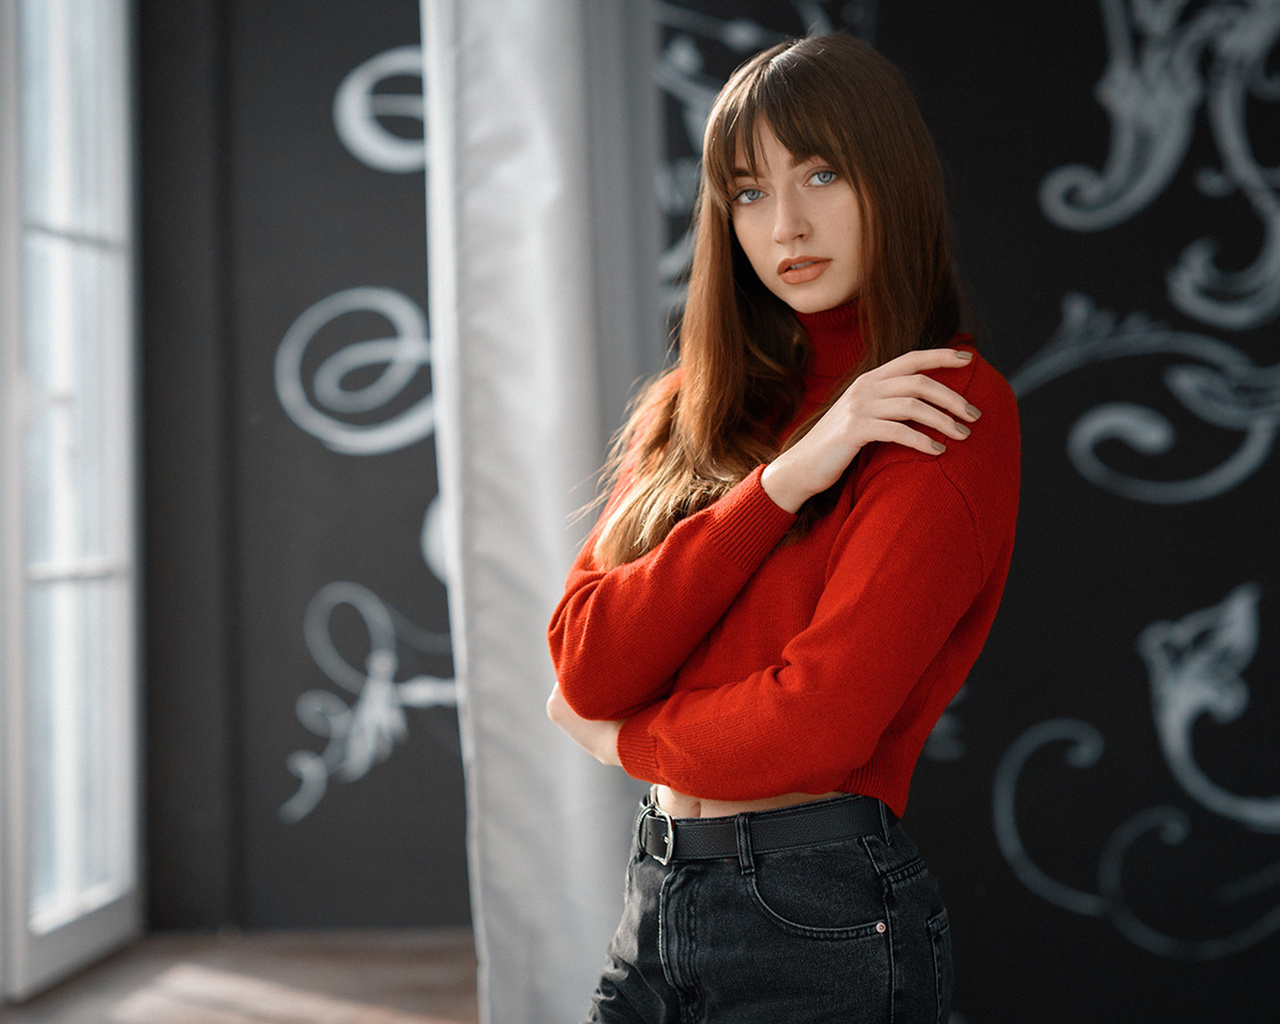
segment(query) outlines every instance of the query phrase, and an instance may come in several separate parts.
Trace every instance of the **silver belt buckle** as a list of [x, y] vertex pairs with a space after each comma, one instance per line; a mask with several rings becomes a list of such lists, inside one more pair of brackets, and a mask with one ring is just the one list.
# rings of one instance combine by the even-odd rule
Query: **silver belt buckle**
[[664, 821], [666, 827], [664, 844], [665, 848], [663, 854], [649, 854], [661, 864], [665, 866], [669, 864], [674, 855], [675, 849], [675, 837], [674, 822], [670, 814], [657, 805], [656, 801], [650, 799], [645, 809], [647, 815], [651, 815]]

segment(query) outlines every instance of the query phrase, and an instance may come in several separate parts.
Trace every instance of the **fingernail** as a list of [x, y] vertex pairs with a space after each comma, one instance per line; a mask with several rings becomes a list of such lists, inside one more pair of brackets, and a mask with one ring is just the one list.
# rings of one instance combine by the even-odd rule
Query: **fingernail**
[[974, 420], [982, 416], [980, 410], [970, 404], [966, 404], [966, 411]]
[[942, 443], [934, 439], [932, 442], [933, 447], [940, 453], [946, 451], [946, 446]]
[[955, 354], [961, 361], [969, 361], [972, 357], [972, 353], [961, 350], [955, 350]]
[[971, 431], [969, 427], [962, 423], [957, 423], [956, 426], [961, 433], [964, 437], [968, 437], [970, 435]]

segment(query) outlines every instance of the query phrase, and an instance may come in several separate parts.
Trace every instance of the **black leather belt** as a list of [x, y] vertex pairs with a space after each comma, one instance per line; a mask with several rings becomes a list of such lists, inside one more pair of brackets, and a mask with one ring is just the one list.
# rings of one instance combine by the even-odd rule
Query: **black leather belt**
[[[896, 819], [881, 802], [871, 797], [852, 796], [821, 800], [746, 816], [751, 848], [754, 853], [775, 852], [876, 833]], [[638, 827], [639, 844], [643, 850], [664, 865], [674, 861], [738, 857], [738, 816], [703, 818], [674, 818], [657, 806], [651, 794], [642, 801]]]

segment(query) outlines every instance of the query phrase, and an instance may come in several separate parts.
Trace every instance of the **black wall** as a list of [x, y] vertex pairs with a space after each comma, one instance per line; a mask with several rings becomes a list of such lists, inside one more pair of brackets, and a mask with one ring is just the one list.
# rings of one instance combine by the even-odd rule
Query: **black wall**
[[[918, 775], [907, 821], [936, 865], [953, 913], [958, 977], [956, 1008], [968, 1021], [1186, 1021], [1263, 1019], [1270, 1014], [1277, 952], [1280, 773], [1270, 737], [1280, 703], [1275, 691], [1278, 551], [1270, 536], [1278, 477], [1264, 367], [1275, 364], [1276, 308], [1229, 300], [1217, 281], [1218, 309], [1198, 305], [1173, 283], [1188, 245], [1214, 238], [1218, 267], [1241, 271], [1259, 257], [1264, 221], [1240, 188], [1205, 188], [1236, 137], [1245, 138], [1263, 166], [1275, 166], [1279, 137], [1276, 105], [1250, 90], [1251, 72], [1225, 51], [1248, 37], [1265, 60], [1280, 28], [1263, 20], [1240, 33], [1251, 5], [1171, 4], [1166, 31], [1144, 29], [1133, 4], [880, 4], [876, 42], [909, 72], [949, 166], [963, 262], [987, 318], [986, 350], [1019, 391], [1023, 430], [1023, 500], [1014, 567], [991, 641]], [[1073, 165], [1091, 182], [1106, 168], [1115, 184], [1096, 195], [1062, 185]], [[1127, 46], [1144, 77], [1120, 78]], [[1111, 63], [1112, 92], [1098, 89]]]
[[[425, 226], [417, 0], [328, 3], [187, 0], [140, 4], [140, 27], [147, 554], [150, 920], [155, 927], [462, 924], [468, 922], [461, 773], [444, 586], [429, 566], [425, 519], [436, 489], [425, 331]], [[340, 93], [351, 102], [347, 114], [334, 114]]]
[[[1280, 706], [1275, 690], [1278, 551], [1270, 536], [1277, 477], [1265, 371], [1275, 360], [1277, 307], [1227, 294], [1224, 276], [1206, 287], [1218, 301], [1201, 304], [1178, 281], [1178, 266], [1197, 239], [1214, 239], [1219, 268], [1241, 271], [1258, 257], [1264, 241], [1260, 211], [1238, 188], [1206, 188], [1239, 137], [1270, 167], [1278, 155], [1277, 107], [1251, 91], [1250, 44], [1264, 62], [1280, 28], [1242, 7], [1218, 3], [1173, 5], [1165, 30], [1142, 25], [1132, 4], [1020, 5], [931, 5], [928, 19], [897, 5], [882, 4], [877, 42], [910, 71], [950, 167], [964, 266], [987, 312], [990, 354], [1019, 390], [1023, 430], [1023, 503], [1015, 561], [996, 630], [948, 724], [955, 746], [919, 770], [909, 822], [937, 860], [956, 923], [959, 1010], [970, 1020], [1242, 1020], [1266, 1018], [1277, 951], [1278, 766], [1268, 737]], [[1114, 184], [1096, 195], [1064, 186], [1068, 166], [1091, 182], [1105, 169]], [[1128, 53], [1144, 74], [1123, 78]], [[1112, 91], [1098, 89], [1110, 66]]]

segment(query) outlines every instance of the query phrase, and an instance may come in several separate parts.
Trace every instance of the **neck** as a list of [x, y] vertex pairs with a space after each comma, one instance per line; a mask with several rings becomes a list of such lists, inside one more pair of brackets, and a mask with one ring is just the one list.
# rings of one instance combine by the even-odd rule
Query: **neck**
[[836, 307], [813, 313], [796, 313], [798, 320], [809, 336], [814, 351], [806, 373], [806, 382], [818, 378], [826, 382], [845, 377], [855, 368], [863, 353], [863, 345], [857, 322], [858, 307], [855, 299]]

